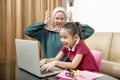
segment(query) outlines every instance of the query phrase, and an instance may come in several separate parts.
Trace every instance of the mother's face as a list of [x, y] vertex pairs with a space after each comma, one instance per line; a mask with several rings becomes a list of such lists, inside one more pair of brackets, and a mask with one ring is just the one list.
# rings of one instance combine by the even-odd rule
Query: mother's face
[[57, 12], [54, 17], [53, 22], [54, 26], [58, 28], [62, 27], [64, 23], [65, 24], [67, 20], [67, 19], [64, 13], [62, 12]]

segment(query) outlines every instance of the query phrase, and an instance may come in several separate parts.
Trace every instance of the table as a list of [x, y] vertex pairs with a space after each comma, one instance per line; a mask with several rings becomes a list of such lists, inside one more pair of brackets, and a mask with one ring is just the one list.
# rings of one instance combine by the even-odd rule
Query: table
[[[39, 78], [27, 72], [20, 69], [18, 69], [16, 76], [17, 79], [15, 80], [56, 80], [58, 79], [54, 76], [42, 79]], [[99, 78], [95, 80], [120, 80], [113, 77], [109, 76], [105, 74], [101, 74], [104, 75]]]

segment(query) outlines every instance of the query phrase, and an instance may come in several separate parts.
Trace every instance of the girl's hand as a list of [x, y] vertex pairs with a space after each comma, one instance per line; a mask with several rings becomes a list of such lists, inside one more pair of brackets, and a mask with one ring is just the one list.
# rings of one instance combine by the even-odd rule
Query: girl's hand
[[46, 59], [42, 59], [44, 60], [40, 60], [40, 67], [44, 65], [46, 63]]
[[57, 62], [58, 61], [53, 61], [51, 62], [50, 62], [46, 64], [45, 63], [42, 67], [41, 65], [41, 70], [44, 71], [45, 69], [46, 72], [56, 66]]
[[45, 14], [45, 19], [44, 23], [47, 24], [49, 23], [51, 18], [50, 17], [50, 12], [47, 10]]
[[71, 22], [73, 21], [72, 14], [71, 10], [70, 12], [69, 10], [68, 17], [68, 21]]

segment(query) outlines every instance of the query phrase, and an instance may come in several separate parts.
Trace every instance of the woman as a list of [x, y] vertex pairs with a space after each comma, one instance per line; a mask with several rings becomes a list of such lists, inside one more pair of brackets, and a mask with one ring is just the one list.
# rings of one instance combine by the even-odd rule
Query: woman
[[[63, 25], [64, 24], [66, 23], [68, 18], [67, 11], [62, 7], [58, 7], [54, 9], [51, 20], [52, 20], [52, 27], [48, 28], [45, 27], [48, 23], [50, 20], [50, 15], [48, 11], [46, 12], [45, 21], [43, 22], [33, 23], [35, 24], [30, 25], [24, 30], [25, 34], [40, 41], [41, 45], [42, 45], [43, 53], [44, 57], [47, 58], [51, 58], [56, 56], [60, 50], [62, 46], [62, 41], [61, 43], [60, 38], [59, 31]], [[82, 25], [82, 33], [84, 37], [84, 39], [88, 38], [89, 37], [94, 33], [94, 29], [89, 26], [85, 24], [86, 25]], [[68, 60], [69, 61], [67, 56], [64, 56], [63, 60], [66, 61]]]

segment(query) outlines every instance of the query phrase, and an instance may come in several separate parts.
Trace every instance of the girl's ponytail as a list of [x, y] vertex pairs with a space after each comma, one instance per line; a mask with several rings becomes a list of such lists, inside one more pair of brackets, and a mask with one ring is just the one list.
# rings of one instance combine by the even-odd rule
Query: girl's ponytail
[[77, 32], [81, 40], [82, 39], [83, 40], [82, 28], [82, 24], [81, 26], [80, 22], [75, 22], [75, 24], [77, 28]]

